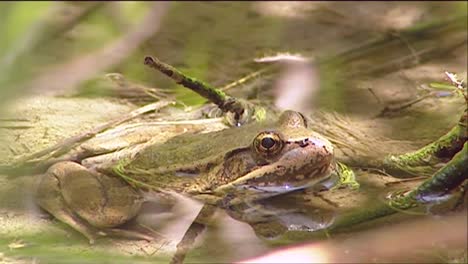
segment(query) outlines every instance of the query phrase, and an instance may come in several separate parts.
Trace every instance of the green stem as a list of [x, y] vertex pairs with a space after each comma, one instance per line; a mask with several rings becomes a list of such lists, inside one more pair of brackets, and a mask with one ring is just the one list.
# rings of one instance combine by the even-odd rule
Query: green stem
[[468, 111], [465, 110], [457, 125], [444, 135], [437, 140], [416, 151], [400, 155], [389, 155], [384, 160], [384, 166], [390, 170], [396, 170], [406, 172], [415, 175], [433, 174], [433, 166], [447, 159], [451, 158], [462, 149], [463, 145], [468, 140], [467, 126], [468, 128]]
[[408, 195], [421, 202], [427, 202], [439, 197], [442, 197], [449, 192], [462, 184], [468, 178], [468, 142], [465, 142], [462, 150], [455, 155], [446, 165], [435, 173], [434, 176], [428, 179], [417, 188], [409, 193]]
[[452, 160], [439, 170], [430, 178], [425, 181], [416, 188], [405, 194], [403, 193], [395, 195], [389, 199], [388, 204], [380, 204], [374, 207], [367, 207], [361, 210], [354, 211], [340, 217], [327, 231], [333, 231], [340, 230], [358, 224], [399, 212], [411, 213], [407, 210], [427, 203], [436, 202], [437, 200], [444, 199], [446, 195], [467, 180], [468, 172], [468, 142], [465, 142], [462, 150], [457, 153]]
[[222, 91], [194, 78], [190, 77], [178, 70], [172, 66], [163, 62], [156, 58], [148, 57], [144, 58], [144, 64], [156, 69], [173, 79], [177, 83], [183, 85], [183, 86], [192, 90], [207, 99], [214, 103], [224, 111], [227, 104], [226, 103], [227, 101], [232, 100], [230, 96], [227, 95]]
[[226, 94], [221, 90], [201, 81], [191, 77], [183, 73], [172, 66], [161, 61], [155, 58], [148, 56], [144, 59], [144, 64], [157, 70], [163, 73], [172, 79], [177, 83], [182, 85], [187, 88], [188, 88], [217, 105], [223, 112], [230, 112], [234, 114], [234, 123], [236, 126], [249, 122], [251, 118], [257, 121], [264, 119], [266, 115], [264, 110], [262, 107], [256, 106], [246, 101], [232, 97]]

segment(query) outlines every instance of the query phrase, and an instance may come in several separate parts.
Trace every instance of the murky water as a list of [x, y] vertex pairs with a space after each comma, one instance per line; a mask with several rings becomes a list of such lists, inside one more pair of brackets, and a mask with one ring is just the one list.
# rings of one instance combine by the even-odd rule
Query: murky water
[[[147, 55], [156, 56], [195, 77], [221, 87], [265, 66], [252, 60], [281, 52], [296, 52], [314, 59], [314, 79], [308, 83], [319, 84], [317, 95], [308, 106], [317, 110], [336, 111], [352, 118], [352, 124], [370, 138], [388, 137], [398, 153], [413, 150], [441, 136], [456, 123], [465, 105], [460, 96], [431, 97], [389, 116], [376, 118], [384, 107], [398, 105], [425, 95], [432, 82], [443, 82], [445, 69], [466, 75], [466, 25], [460, 24], [459, 14], [466, 16], [466, 3], [418, 2], [411, 3], [381, 2], [347, 3], [341, 2], [317, 3], [313, 2], [185, 3], [173, 3], [160, 30], [116, 68], [131, 80], [141, 84], [175, 89], [180, 99], [187, 104], [198, 104], [205, 101], [165, 77], [142, 66], [142, 58]], [[420, 184], [422, 180], [397, 183], [397, 179], [386, 176], [386, 172], [356, 170], [360, 189], [347, 188], [321, 192], [301, 191], [263, 201], [238, 209], [250, 212], [241, 219], [234, 212], [218, 211], [203, 233], [197, 238], [186, 258], [186, 263], [231, 262], [252, 258], [279, 248], [309, 242], [314, 244], [313, 252], [318, 262], [341, 260], [335, 256], [372, 262], [387, 262], [401, 257], [403, 262], [439, 262], [466, 261], [467, 239], [459, 236], [466, 233], [466, 225], [460, 224], [460, 218], [466, 217], [467, 196], [454, 195], [452, 199], [426, 207], [391, 213], [387, 198], [389, 194], [410, 189]], [[0, 175], [0, 263], [167, 263], [180, 240], [202, 207], [198, 202], [185, 198], [175, 204], [158, 200], [146, 204], [137, 219], [127, 227], [136, 228], [142, 223], [153, 230], [158, 239], [152, 242], [102, 238], [93, 247], [78, 233], [39, 210], [32, 199], [35, 175], [12, 177]], [[32, 153], [125, 114], [138, 107], [128, 101], [100, 95], [91, 86], [81, 90], [71, 86], [63, 90], [81, 96], [72, 98], [41, 96], [11, 101], [7, 111], [1, 111], [0, 138], [0, 165], [9, 164], [15, 156]], [[230, 94], [250, 99], [271, 100], [274, 85], [280, 83], [276, 74], [262, 76], [229, 90]], [[98, 13], [91, 22], [76, 28], [87, 43], [83, 50], [104, 46], [104, 40], [111, 37], [103, 29], [93, 30], [96, 21], [109, 20]], [[37, 52], [53, 61], [65, 60], [81, 50], [74, 41], [50, 45], [52, 51]], [[392, 34], [454, 16], [455, 22], [431, 28], [423, 34]], [[73, 71], [72, 79], [53, 72], [54, 87], [75, 79], [81, 72]], [[203, 131], [195, 125], [160, 132], [166, 137], [191, 129]], [[387, 149], [376, 140], [370, 151], [380, 152]], [[295, 80], [294, 85], [286, 85], [282, 92], [290, 91], [301, 81]], [[12, 98], [5, 88], [0, 91], [1, 98]], [[40, 60], [36, 68], [46, 68]], [[352, 159], [354, 151], [349, 151], [347, 158]], [[180, 114], [180, 109], [165, 114]], [[12, 91], [20, 90], [21, 86], [13, 86]], [[72, 31], [68, 38], [78, 38]], [[37, 87], [47, 87], [47, 80]], [[293, 93], [292, 98], [306, 98]], [[24, 72], [16, 69], [15, 76]], [[284, 262], [296, 260], [288, 257]]]

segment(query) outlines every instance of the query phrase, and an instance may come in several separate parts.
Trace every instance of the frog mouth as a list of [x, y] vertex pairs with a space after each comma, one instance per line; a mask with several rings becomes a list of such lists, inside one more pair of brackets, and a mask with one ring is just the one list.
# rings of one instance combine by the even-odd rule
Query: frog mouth
[[241, 177], [224, 185], [220, 186], [213, 191], [218, 192], [224, 192], [233, 189], [239, 191], [253, 191], [269, 193], [283, 193], [305, 188], [325, 179], [331, 174], [333, 161], [333, 152], [326, 143], [320, 140], [314, 142], [314, 139], [308, 138], [307, 140], [303, 139], [293, 141], [289, 141], [289, 146], [285, 146], [286, 150], [278, 160], [253, 170]]
[[328, 164], [318, 168], [307, 174], [306, 175], [298, 173], [297, 175], [291, 177], [290, 176], [291, 180], [285, 180], [279, 179], [276, 181], [272, 181], [266, 182], [262, 181], [255, 184], [250, 184], [238, 186], [242, 189], [259, 192], [268, 193], [279, 194], [307, 188], [308, 188], [328, 179], [331, 175], [332, 165]]
[[[217, 191], [226, 188], [234, 188], [238, 191], [242, 191], [253, 192], [261, 195], [262, 196], [272, 196], [307, 188], [315, 185], [327, 179], [332, 175], [333, 167], [332, 162], [324, 162], [322, 165], [317, 167], [317, 163], [314, 170], [307, 170], [307, 172], [297, 171], [295, 174], [273, 173], [269, 175], [257, 178], [245, 179], [239, 179], [240, 181], [231, 183], [221, 187]], [[269, 165], [277, 167], [274, 163]]]

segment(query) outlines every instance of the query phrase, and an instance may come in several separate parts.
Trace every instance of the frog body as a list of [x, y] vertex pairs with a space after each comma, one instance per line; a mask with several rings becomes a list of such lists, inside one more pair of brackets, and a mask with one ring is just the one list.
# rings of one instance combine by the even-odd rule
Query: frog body
[[[244, 201], [252, 201], [308, 187], [329, 179], [335, 170], [335, 164], [332, 145], [328, 140], [310, 129], [305, 118], [298, 112], [286, 111], [275, 121], [256, 123], [215, 132], [179, 135], [163, 143], [153, 140], [115, 152], [85, 159], [79, 163], [68, 161], [58, 163], [50, 167], [42, 177], [38, 186], [37, 197], [40, 206], [87, 237], [93, 242], [98, 231], [116, 232], [116, 227], [128, 221], [135, 216], [144, 200], [142, 196], [142, 192], [175, 192], [185, 194], [209, 204], [218, 205], [230, 205]], [[127, 236], [134, 235], [127, 232]]]

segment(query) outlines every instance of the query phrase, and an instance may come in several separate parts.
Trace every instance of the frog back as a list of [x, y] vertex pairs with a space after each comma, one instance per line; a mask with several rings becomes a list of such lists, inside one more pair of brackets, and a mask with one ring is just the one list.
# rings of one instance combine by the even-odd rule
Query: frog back
[[268, 124], [252, 124], [243, 127], [226, 129], [221, 131], [199, 134], [185, 134], [177, 136], [163, 143], [159, 144], [149, 141], [143, 148], [133, 155], [124, 167], [125, 170], [147, 170], [154, 174], [175, 174], [179, 173], [196, 174], [207, 170], [221, 162], [225, 154], [235, 149], [250, 147], [251, 142], [258, 133], [270, 125]]

